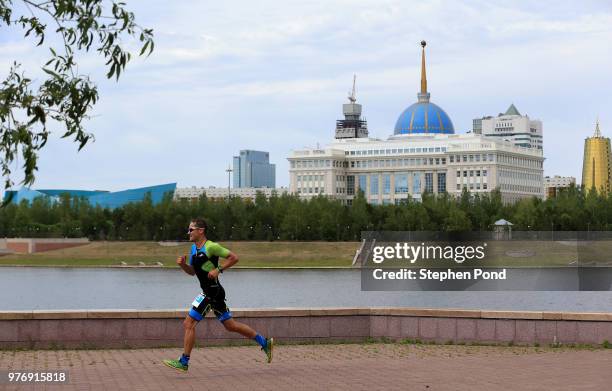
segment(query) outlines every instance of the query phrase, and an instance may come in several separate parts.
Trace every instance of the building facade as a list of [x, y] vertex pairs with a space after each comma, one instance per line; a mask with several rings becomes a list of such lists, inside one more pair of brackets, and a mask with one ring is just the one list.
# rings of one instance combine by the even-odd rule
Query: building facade
[[585, 139], [582, 178], [582, 184], [587, 191], [593, 188], [602, 194], [606, 194], [610, 191], [611, 173], [612, 164], [611, 163], [611, 148], [610, 139], [602, 136], [599, 126], [599, 121], [597, 121], [594, 135]]
[[219, 187], [193, 187], [181, 188], [177, 188], [174, 194], [174, 199], [183, 199], [196, 200], [204, 194], [210, 199], [227, 199], [229, 194], [232, 197], [239, 197], [245, 199], [254, 200], [258, 192], [263, 193], [268, 199], [274, 192], [279, 196], [288, 193], [288, 188], [285, 187], [281, 188], [233, 188], [231, 189]]
[[512, 142], [515, 146], [530, 148], [543, 149], [543, 137], [542, 122], [539, 120], [532, 120], [526, 115], [522, 115], [512, 103], [505, 113], [501, 113], [496, 117], [488, 116], [473, 120], [473, 133], [479, 134]]
[[260, 188], [266, 187], [271, 188], [275, 188], [275, 164], [270, 164], [269, 159], [269, 153], [263, 151], [245, 150], [241, 150], [239, 156], [233, 156], [233, 188], [247, 188], [251, 187]]
[[460, 195], [464, 188], [475, 193], [483, 193], [498, 188], [505, 202], [513, 202], [525, 197], [543, 197], [543, 154], [541, 148], [526, 148], [505, 140], [480, 134], [455, 134], [451, 119], [440, 107], [430, 102], [425, 69], [425, 42], [422, 42], [421, 90], [417, 95], [417, 102], [402, 112], [396, 122], [394, 134], [386, 140], [371, 138], [337, 138], [325, 148], [294, 150], [289, 158], [290, 192], [308, 198], [321, 194], [340, 199], [350, 205], [359, 189], [363, 191], [368, 201], [373, 204], [395, 204], [412, 200], [420, 200], [424, 192]]
[[548, 176], [544, 177], [544, 193], [546, 198], [554, 198], [562, 188], [563, 189], [569, 188], [572, 184], [575, 185], [576, 183], [576, 177], [565, 177], [556, 175], [552, 177]]

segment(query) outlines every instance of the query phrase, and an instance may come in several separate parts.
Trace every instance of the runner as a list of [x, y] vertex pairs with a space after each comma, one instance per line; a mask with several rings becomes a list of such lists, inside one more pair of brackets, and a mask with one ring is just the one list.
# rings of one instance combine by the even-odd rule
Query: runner
[[[248, 338], [254, 339], [262, 348], [267, 357], [267, 363], [272, 362], [273, 338], [265, 338], [247, 325], [234, 320], [230, 311], [225, 302], [225, 291], [218, 279], [218, 275], [238, 262], [238, 256], [232, 252], [207, 238], [207, 225], [204, 219], [198, 218], [191, 221], [188, 232], [190, 241], [194, 242], [188, 261], [185, 256], [177, 258], [177, 263], [188, 275], [197, 275], [202, 291], [195, 299], [190, 310], [183, 323], [185, 332], [184, 339], [184, 352], [178, 360], [163, 360], [164, 364], [181, 371], [187, 371], [191, 352], [195, 342], [195, 328], [198, 322], [211, 310], [228, 331], [236, 332]], [[219, 257], [227, 259], [222, 266], [219, 262]]]

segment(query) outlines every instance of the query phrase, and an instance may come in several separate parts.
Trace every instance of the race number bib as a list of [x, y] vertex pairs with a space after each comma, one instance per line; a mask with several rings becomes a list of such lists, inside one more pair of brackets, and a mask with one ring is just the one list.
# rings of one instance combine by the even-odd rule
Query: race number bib
[[200, 293], [194, 300], [192, 304], [194, 307], [198, 307], [202, 302], [204, 300], [205, 296], [203, 293]]

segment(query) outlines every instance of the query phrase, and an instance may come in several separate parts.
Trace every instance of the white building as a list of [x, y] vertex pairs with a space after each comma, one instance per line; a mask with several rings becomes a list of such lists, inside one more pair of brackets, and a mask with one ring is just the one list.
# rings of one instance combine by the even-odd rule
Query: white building
[[187, 199], [196, 200], [204, 194], [211, 199], [220, 199], [227, 198], [229, 193], [233, 197], [241, 197], [239, 198], [254, 200], [258, 192], [263, 193], [268, 199], [274, 191], [279, 196], [288, 193], [289, 189], [285, 187], [279, 188], [231, 188], [231, 189], [220, 187], [199, 187], [191, 186], [193, 187], [181, 188], [176, 188], [174, 195], [174, 199]]
[[532, 120], [526, 115], [522, 115], [512, 103], [505, 113], [501, 113], [496, 117], [489, 116], [473, 120], [473, 133], [480, 134], [509, 141], [518, 146], [529, 148], [543, 149], [543, 137], [542, 122], [539, 120]]
[[504, 202], [513, 202], [526, 197], [542, 197], [543, 181], [543, 154], [541, 148], [526, 148], [502, 139], [478, 134], [455, 134], [451, 118], [438, 106], [430, 102], [426, 79], [424, 43], [422, 58], [421, 92], [417, 96], [419, 101], [407, 108], [398, 118], [393, 135], [386, 140], [362, 137], [336, 139], [325, 148], [295, 150], [288, 159], [290, 163], [290, 192], [308, 198], [321, 194], [337, 198], [351, 204], [356, 192], [361, 189], [370, 203], [377, 204], [399, 203], [410, 199], [419, 200], [424, 192], [460, 194], [464, 188], [474, 193], [484, 193], [499, 187]]
[[559, 190], [565, 188], [569, 188], [572, 184], [576, 184], [576, 177], [565, 177], [556, 175], [552, 177], [548, 176], [544, 177], [544, 193], [547, 198], [555, 197]]

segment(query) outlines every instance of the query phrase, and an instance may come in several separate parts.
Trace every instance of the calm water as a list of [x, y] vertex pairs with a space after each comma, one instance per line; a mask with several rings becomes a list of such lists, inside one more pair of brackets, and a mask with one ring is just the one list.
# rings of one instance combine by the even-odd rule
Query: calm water
[[[612, 292], [522, 291], [491, 292], [483, 291], [371, 292], [361, 291], [361, 275], [359, 270], [232, 270], [222, 275], [222, 282], [227, 292], [229, 306], [235, 308], [316, 307], [347, 307], [382, 306], [522, 310], [612, 312]], [[166, 309], [187, 308], [199, 291], [197, 279], [175, 269], [52, 268], [0, 267], [0, 310], [118, 309]]]

